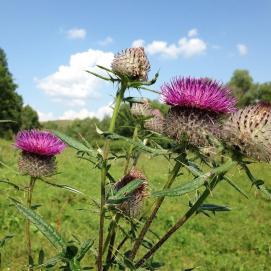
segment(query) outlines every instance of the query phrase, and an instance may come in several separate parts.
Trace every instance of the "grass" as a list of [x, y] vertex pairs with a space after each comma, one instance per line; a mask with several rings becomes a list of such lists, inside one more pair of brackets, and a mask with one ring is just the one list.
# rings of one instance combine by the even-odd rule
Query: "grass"
[[[209, 218], [201, 214], [194, 217], [175, 234], [155, 256], [155, 259], [166, 263], [160, 270], [182, 270], [194, 267], [198, 270], [233, 270], [257, 271], [270, 270], [271, 262], [271, 233], [270, 220], [271, 204], [252, 188], [243, 174], [236, 169], [230, 172], [231, 177], [248, 193], [249, 200], [242, 196], [225, 183], [219, 185], [207, 202], [226, 205], [232, 208], [231, 212], [219, 213]], [[76, 159], [73, 151], [69, 149], [58, 157], [58, 167], [61, 174], [57, 175], [52, 181], [74, 187], [84, 192], [87, 196], [82, 196], [38, 182], [35, 188], [33, 200], [33, 204], [41, 204], [37, 211], [55, 227], [66, 240], [84, 239], [89, 238], [94, 240], [97, 247], [98, 221], [98, 214], [90, 199], [99, 199], [99, 172], [84, 161]], [[24, 237], [24, 218], [11, 206], [8, 197], [11, 196], [23, 202], [26, 200], [26, 195], [0, 182], [0, 239], [7, 235], [14, 235], [0, 250], [2, 258], [0, 270], [25, 270], [26, 256]], [[190, 196], [167, 198], [157, 217], [151, 228], [160, 236], [185, 212]], [[167, 162], [161, 158], [151, 158], [144, 156], [140, 161], [138, 166], [150, 180], [152, 190], [160, 190], [166, 179], [168, 168]], [[24, 185], [28, 184], [28, 179], [15, 174], [12, 169], [16, 169], [16, 161], [18, 153], [12, 148], [10, 142], [0, 140], [0, 160], [5, 161], [10, 168], [0, 167], [0, 179], [8, 178], [17, 184]], [[44, 248], [46, 259], [56, 254], [55, 250], [34, 227], [31, 228], [36, 259], [40, 249]], [[270, 166], [266, 164], [255, 164], [250, 166], [257, 177], [264, 180], [271, 187], [271, 175]], [[112, 168], [111, 173], [115, 178], [121, 177], [124, 163], [123, 161], [117, 161]], [[175, 185], [187, 181], [192, 177], [185, 174], [177, 179]], [[84, 262], [94, 264], [93, 255], [89, 253]], [[148, 235], [149, 239], [157, 240], [152, 235]], [[149, 199], [147, 206], [151, 205], [152, 199]], [[129, 242], [126, 249], [130, 248]]]

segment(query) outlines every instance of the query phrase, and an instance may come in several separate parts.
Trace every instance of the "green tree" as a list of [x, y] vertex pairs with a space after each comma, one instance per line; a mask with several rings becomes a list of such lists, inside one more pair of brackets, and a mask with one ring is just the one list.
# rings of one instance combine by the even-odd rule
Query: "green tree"
[[11, 137], [13, 133], [17, 133], [21, 126], [21, 114], [23, 102], [22, 101], [22, 97], [16, 93], [17, 86], [14, 82], [12, 75], [8, 68], [7, 59], [4, 50], [0, 48], [0, 120], [11, 120], [14, 122], [2, 123], [0, 127], [0, 137], [7, 137], [5, 138]]
[[21, 128], [23, 129], [27, 129], [40, 128], [41, 126], [39, 122], [39, 120], [37, 112], [34, 110], [28, 105], [27, 105], [23, 107], [21, 116], [22, 124]]
[[256, 87], [251, 76], [247, 70], [244, 70], [238, 69], [236, 70], [235, 70], [230, 80], [228, 85], [229, 85], [233, 92], [233, 95], [237, 98], [238, 102], [238, 106], [242, 106], [247, 105], [251, 103], [255, 100], [256, 92]]

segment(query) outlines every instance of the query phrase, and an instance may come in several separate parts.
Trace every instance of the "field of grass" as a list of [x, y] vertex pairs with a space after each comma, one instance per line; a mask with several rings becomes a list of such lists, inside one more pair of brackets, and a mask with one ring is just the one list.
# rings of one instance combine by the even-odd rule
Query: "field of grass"
[[[270, 219], [271, 209], [271, 204], [250, 186], [244, 175], [236, 169], [230, 172], [231, 177], [249, 194], [249, 200], [242, 196], [225, 183], [221, 183], [212, 194], [207, 202], [226, 205], [232, 208], [232, 212], [221, 212], [210, 218], [201, 214], [194, 217], [175, 234], [155, 256], [156, 260], [160, 260], [166, 264], [161, 270], [182, 270], [194, 267], [198, 270], [231, 270], [256, 271], [271, 270], [271, 223]], [[67, 240], [75, 240], [75, 236], [81, 240], [88, 238], [94, 239], [97, 246], [98, 220], [98, 215], [95, 208], [91, 203], [90, 198], [99, 199], [99, 172], [84, 161], [76, 159], [73, 151], [69, 149], [58, 157], [58, 167], [61, 174], [57, 175], [52, 181], [74, 187], [85, 193], [87, 197], [61, 189], [51, 187], [39, 181], [35, 188], [33, 200], [33, 204], [41, 204], [37, 211], [48, 221], [52, 223]], [[0, 183], [0, 239], [7, 235], [14, 234], [13, 238], [7, 241], [5, 245], [0, 249], [2, 261], [0, 270], [25, 270], [26, 256], [24, 237], [24, 218], [11, 206], [8, 197], [11, 196], [23, 202], [25, 201], [25, 195], [4, 184]], [[152, 227], [159, 236], [185, 212], [190, 196], [167, 198]], [[149, 178], [152, 190], [160, 190], [166, 179], [168, 168], [167, 162], [161, 158], [151, 158], [144, 156], [137, 165], [145, 174]], [[33, 226], [32, 228], [33, 246], [36, 257], [40, 248], [44, 247], [46, 259], [56, 254], [55, 250]], [[16, 161], [18, 153], [11, 147], [11, 143], [0, 140], [0, 160], [7, 163], [9, 167], [16, 169]], [[250, 166], [257, 177], [264, 180], [271, 187], [271, 167], [266, 164], [255, 164]], [[26, 185], [29, 180], [25, 177], [20, 177], [6, 167], [0, 167], [0, 179], [7, 178], [20, 185]], [[112, 168], [111, 174], [118, 179], [123, 171], [123, 161], [118, 161]], [[177, 179], [175, 185], [187, 181], [192, 177], [185, 174]], [[84, 262], [94, 264], [93, 256], [90, 252]], [[149, 239], [155, 239], [153, 235], [149, 235]], [[151, 204], [152, 198], [147, 204]]]

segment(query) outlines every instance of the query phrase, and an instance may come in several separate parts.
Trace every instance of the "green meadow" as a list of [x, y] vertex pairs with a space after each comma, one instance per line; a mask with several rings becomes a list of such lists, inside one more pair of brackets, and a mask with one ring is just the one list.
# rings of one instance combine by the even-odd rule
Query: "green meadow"
[[[161, 270], [183, 270], [191, 268], [196, 270], [255, 271], [271, 270], [271, 204], [258, 192], [254, 189], [241, 171], [234, 169], [229, 172], [229, 176], [247, 193], [249, 200], [239, 193], [226, 183], [221, 183], [206, 202], [229, 206], [232, 211], [213, 214], [208, 217], [203, 214], [196, 215], [175, 234], [155, 256], [155, 259], [165, 263], [167, 267], [162, 267]], [[43, 216], [46, 221], [51, 223], [67, 241], [79, 242], [89, 238], [95, 240], [94, 249], [97, 245], [98, 229], [98, 215], [96, 207], [93, 201], [99, 199], [99, 171], [85, 161], [77, 159], [74, 150], [68, 149], [57, 157], [59, 174], [49, 180], [54, 183], [68, 185], [82, 191], [84, 195], [73, 193], [69, 191], [51, 186], [40, 181], [35, 186], [33, 202], [38, 207], [37, 212]], [[11, 204], [9, 197], [13, 197], [22, 202], [26, 200], [24, 192], [18, 191], [5, 183], [0, 183], [0, 240], [8, 235], [14, 235], [0, 248], [1, 258], [1, 270], [8, 271], [25, 270], [26, 258], [24, 235], [24, 219]], [[159, 236], [172, 225], [187, 210], [189, 199], [194, 195], [187, 195], [182, 197], [167, 198], [152, 226], [153, 231]], [[169, 166], [165, 158], [142, 156], [137, 166], [148, 176], [152, 191], [160, 190], [166, 180]], [[12, 147], [11, 142], [0, 140], [0, 160], [5, 162], [9, 167], [0, 166], [0, 180], [6, 178], [15, 183], [22, 186], [27, 185], [28, 181], [26, 177], [16, 175], [16, 163], [18, 152]], [[40, 248], [44, 248], [46, 260], [58, 253], [33, 225], [31, 231], [36, 262]], [[267, 186], [271, 186], [271, 167], [267, 164], [256, 163], [249, 166], [253, 169], [254, 175], [266, 182]], [[119, 160], [112, 168], [111, 173], [116, 179], [120, 178], [123, 172], [124, 160]], [[185, 172], [176, 179], [175, 185], [187, 182], [193, 177]], [[90, 251], [84, 261], [85, 266], [94, 266], [94, 255]], [[146, 237], [154, 242], [158, 239], [154, 234], [150, 234]], [[154, 199], [150, 198], [146, 204], [145, 208], [150, 207]], [[121, 222], [121, 227], [128, 228], [127, 223]], [[122, 235], [119, 230], [117, 239], [121, 241]], [[126, 245], [127, 251], [130, 247], [128, 241]], [[145, 249], [141, 248], [140, 254], [144, 253]]]

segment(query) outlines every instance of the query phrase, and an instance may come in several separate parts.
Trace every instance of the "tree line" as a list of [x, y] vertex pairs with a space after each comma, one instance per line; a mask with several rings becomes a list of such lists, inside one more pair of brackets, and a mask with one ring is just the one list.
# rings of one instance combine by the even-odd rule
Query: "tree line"
[[[59, 130], [71, 136], [76, 137], [81, 136], [90, 141], [98, 140], [98, 136], [96, 132], [96, 126], [103, 130], [108, 126], [109, 118], [105, 117], [102, 121], [96, 118], [88, 118], [81, 120], [51, 121], [40, 123], [39, 121], [37, 112], [29, 105], [23, 105], [23, 98], [16, 91], [18, 86], [14, 81], [13, 77], [9, 69], [6, 55], [3, 49], [0, 48], [0, 120], [10, 120], [11, 122], [0, 123], [0, 138], [10, 138], [21, 129], [26, 129], [39, 128]], [[232, 89], [233, 95], [237, 97], [238, 101], [238, 106], [240, 107], [262, 101], [271, 103], [271, 82], [261, 83], [254, 82], [248, 70], [239, 69], [234, 71], [233, 75], [228, 83], [229, 87]], [[128, 137], [132, 132], [132, 128], [134, 124], [134, 120], [130, 113], [129, 105], [123, 105], [117, 123], [117, 132]], [[153, 101], [151, 105], [163, 111], [167, 110], [166, 106], [161, 104], [157, 101]]]

